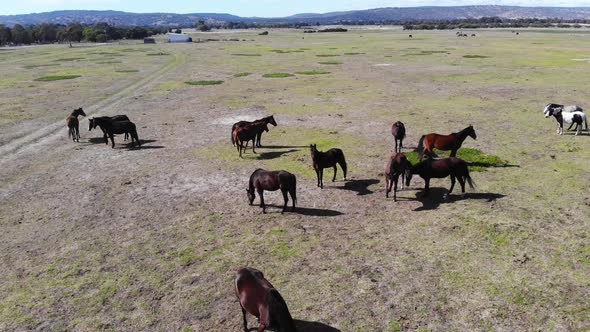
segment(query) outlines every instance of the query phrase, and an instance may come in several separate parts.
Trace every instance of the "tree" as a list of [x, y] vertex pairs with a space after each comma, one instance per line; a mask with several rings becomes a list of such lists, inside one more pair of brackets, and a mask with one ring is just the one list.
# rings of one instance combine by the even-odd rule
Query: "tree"
[[73, 23], [69, 23], [60, 34], [58, 39], [62, 41], [73, 42], [71, 41], [79, 42], [83, 39], [84, 35], [83, 36], [83, 31], [84, 29], [80, 23], [75, 22]]
[[12, 33], [12, 39], [14, 43], [19, 44], [30, 44], [32, 41], [32, 36], [30, 30], [26, 29], [26, 28], [19, 24], [15, 24], [11, 31]]
[[0, 24], [0, 46], [6, 45], [12, 42], [12, 38], [11, 29], [6, 26], [2, 24]]
[[142, 39], [148, 36], [147, 30], [145, 28], [139, 27], [134, 27], [129, 30], [128, 30], [126, 34], [126, 38], [131, 39]]
[[97, 35], [101, 33], [101, 31], [96, 29], [92, 27], [87, 27], [83, 29], [83, 36], [84, 40], [91, 42], [96, 42], [97, 40]]
[[205, 24], [206, 23], [202, 20], [199, 20], [196, 26], [196, 30], [204, 32], [212, 30], [211, 29], [211, 28]]
[[58, 27], [54, 24], [43, 23], [36, 26], [32, 29], [33, 34], [33, 38], [36, 42], [41, 43], [51, 43], [57, 40], [57, 33]]

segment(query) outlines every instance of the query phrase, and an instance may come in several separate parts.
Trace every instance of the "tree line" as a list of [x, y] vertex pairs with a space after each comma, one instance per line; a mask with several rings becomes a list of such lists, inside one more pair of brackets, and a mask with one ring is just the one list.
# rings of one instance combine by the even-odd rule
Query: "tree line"
[[106, 42], [111, 40], [130, 39], [141, 39], [156, 34], [169, 32], [169, 27], [136, 27], [112, 26], [106, 23], [98, 23], [94, 25], [83, 25], [79, 23], [71, 23], [67, 25], [62, 25], [47, 23], [24, 26], [16, 23], [12, 28], [0, 23], [0, 46], [9, 45], [23, 45], [35, 43], [44, 44], [59, 42], [79, 42], [83, 41], [92, 42]]

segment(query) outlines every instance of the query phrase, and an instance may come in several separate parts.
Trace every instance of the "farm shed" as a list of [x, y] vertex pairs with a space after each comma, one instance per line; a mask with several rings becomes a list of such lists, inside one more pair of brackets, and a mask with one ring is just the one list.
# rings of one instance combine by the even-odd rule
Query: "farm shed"
[[189, 35], [180, 33], [169, 33], [167, 34], [168, 38], [168, 42], [192, 42], [192, 38]]

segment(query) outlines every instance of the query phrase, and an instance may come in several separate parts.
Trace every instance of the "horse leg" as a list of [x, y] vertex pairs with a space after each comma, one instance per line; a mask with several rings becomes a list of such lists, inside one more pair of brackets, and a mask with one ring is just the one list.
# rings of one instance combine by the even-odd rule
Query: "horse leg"
[[292, 204], [292, 212], [295, 212], [296, 198], [296, 188], [294, 187], [289, 190], [290, 196], [291, 194]]
[[453, 149], [450, 154], [450, 157], [456, 157], [457, 151], [457, 149]]
[[461, 186], [462, 194], [463, 196], [465, 193], [465, 180], [464, 176], [460, 176], [459, 175], [458, 180]]
[[286, 211], [288, 200], [288, 194], [287, 189], [283, 188], [281, 188], [281, 189], [283, 196], [284, 200], [284, 204], [283, 209], [281, 213], [282, 214]]
[[80, 135], [79, 132], [79, 127], [77, 126], [75, 127], [76, 135], [76, 141], [79, 142]]
[[255, 153], [256, 155], [255, 148], [256, 144], [255, 140], [256, 142], [256, 137], [254, 137], [253, 141], [252, 139], [253, 143], [252, 147], [253, 153]]
[[456, 179], [454, 174], [452, 174], [450, 175], [451, 179], [451, 186], [447, 194], [447, 196], [450, 195], [453, 190], [454, 187], [456, 182]]
[[402, 138], [398, 141], [400, 141], [399, 146], [399, 152], [401, 152], [403, 147], [403, 138]]
[[568, 128], [567, 131], [570, 131], [572, 127], [574, 124], [574, 122], [572, 122]]
[[394, 152], [398, 152], [398, 142], [397, 138], [394, 138], [395, 145]]
[[113, 133], [109, 133], [109, 136], [112, 144], [112, 148], [116, 147], [115, 146], [114, 139], [114, 135]]
[[427, 178], [426, 180], [425, 178], [425, 187], [424, 194], [423, 196], [425, 197], [429, 195], [430, 191], [429, 185], [430, 179], [431, 178]]
[[398, 201], [397, 200], [396, 194], [397, 192], [397, 187], [399, 176], [399, 174], [395, 174], [397, 175], [394, 175], [393, 180], [394, 185], [393, 189], [394, 193], [394, 202]]
[[390, 191], [390, 181], [387, 175], [385, 176], [386, 192], [386, 197], [387, 199]]
[[265, 206], [263, 194], [263, 189], [257, 189], [257, 191], [260, 197], [260, 206], [263, 210], [263, 213], [266, 213], [265, 208]]
[[260, 332], [264, 332], [266, 328], [266, 325], [262, 323], [259, 322], [259, 325], [257, 331]]
[[320, 168], [319, 173], [320, 171], [320, 177], [319, 175], [320, 183], [320, 188], [324, 189], [323, 188], [323, 168]]
[[244, 332], [248, 332], [249, 331], [247, 326], [247, 322], [246, 311], [243, 307], [241, 307], [243, 316], [243, 320]]
[[337, 168], [336, 163], [333, 168], [334, 168], [334, 172], [332, 182], [334, 182], [336, 178], [337, 170]]

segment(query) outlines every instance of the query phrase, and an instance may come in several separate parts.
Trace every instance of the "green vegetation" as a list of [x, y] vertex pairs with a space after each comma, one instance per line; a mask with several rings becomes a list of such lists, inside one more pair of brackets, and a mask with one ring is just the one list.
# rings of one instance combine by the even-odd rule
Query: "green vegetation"
[[[495, 155], [486, 154], [477, 149], [464, 147], [457, 150], [457, 157], [471, 163], [469, 167], [470, 171], [480, 172], [485, 170], [490, 167], [502, 167], [508, 165], [508, 162]], [[405, 153], [409, 161], [413, 164], [419, 162], [419, 153], [416, 151], [405, 152]], [[433, 151], [440, 157], [447, 157], [451, 151], [444, 151], [436, 149]]]
[[304, 71], [296, 72], [296, 74], [307, 75], [320, 75], [327, 74], [331, 73], [329, 71], [321, 70], [310, 70], [308, 71]]
[[489, 56], [477, 55], [465, 55], [462, 57], [467, 58], [489, 58]]
[[255, 53], [235, 53], [231, 55], [235, 56], [239, 56], [250, 57], [254, 57], [261, 56], [261, 54]]
[[337, 65], [342, 64], [342, 62], [334, 61], [323, 61], [319, 62], [319, 64], [328, 65]]
[[34, 81], [51, 81], [64, 80], [73, 79], [81, 77], [81, 75], [55, 75], [51, 76], [47, 76], [41, 77], [34, 79]]
[[276, 73], [269, 73], [262, 75], [263, 77], [268, 78], [281, 78], [294, 76], [293, 74], [287, 73], [278, 72]]
[[315, 56], [318, 57], [336, 57], [341, 55], [335, 54], [319, 54]]
[[37, 65], [27, 65], [23, 66], [23, 68], [28, 69], [32, 69], [46, 67], [56, 66], [60, 66], [60, 64], [41, 64]]
[[72, 61], [83, 60], [86, 58], [84, 57], [70, 57], [68, 58], [62, 58], [54, 60], [54, 62], [65, 62]]
[[119, 69], [121, 70], [116, 70], [116, 72], [121, 73], [128, 73], [139, 72], [139, 70], [135, 69]]
[[185, 84], [192, 85], [218, 85], [223, 83], [225, 81], [221, 80], [202, 80], [198, 81], [185, 81]]
[[234, 77], [245, 77], [250, 75], [253, 73], [247, 72], [242, 72], [234, 74]]

